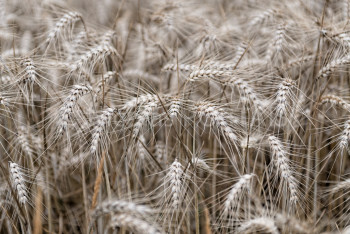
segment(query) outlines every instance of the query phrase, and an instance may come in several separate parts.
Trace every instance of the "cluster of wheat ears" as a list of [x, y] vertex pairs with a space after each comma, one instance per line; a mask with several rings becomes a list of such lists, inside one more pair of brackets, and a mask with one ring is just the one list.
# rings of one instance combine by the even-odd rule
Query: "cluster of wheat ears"
[[350, 1], [344, 0], [129, 0], [0, 0], [0, 7], [0, 214], [0, 233], [204, 233], [350, 233]]

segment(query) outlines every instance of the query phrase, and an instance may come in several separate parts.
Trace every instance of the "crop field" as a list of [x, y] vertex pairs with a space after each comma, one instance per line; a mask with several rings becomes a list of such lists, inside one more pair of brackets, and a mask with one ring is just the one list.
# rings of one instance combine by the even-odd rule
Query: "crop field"
[[0, 0], [0, 233], [19, 234], [65, 233], [110, 234], [226, 234], [230, 233], [307, 234], [350, 234], [350, 0], [71, 0]]

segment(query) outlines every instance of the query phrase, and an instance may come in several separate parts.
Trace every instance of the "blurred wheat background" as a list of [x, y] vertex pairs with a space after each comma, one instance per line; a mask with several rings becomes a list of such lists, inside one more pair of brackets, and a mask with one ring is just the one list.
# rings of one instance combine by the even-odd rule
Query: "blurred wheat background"
[[350, 68], [350, 0], [342, 0], [117, 0], [0, 0], [0, 227], [1, 233], [151, 233], [193, 233], [197, 234], [228, 233], [350, 233]]

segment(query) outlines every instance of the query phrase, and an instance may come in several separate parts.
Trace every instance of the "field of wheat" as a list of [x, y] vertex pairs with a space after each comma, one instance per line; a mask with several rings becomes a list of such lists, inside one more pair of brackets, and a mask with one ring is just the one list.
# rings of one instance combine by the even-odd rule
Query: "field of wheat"
[[0, 233], [26, 233], [30, 234], [53, 233], [189, 234], [240, 233], [350, 233], [350, 0], [342, 0], [57, 0], [0, 0]]

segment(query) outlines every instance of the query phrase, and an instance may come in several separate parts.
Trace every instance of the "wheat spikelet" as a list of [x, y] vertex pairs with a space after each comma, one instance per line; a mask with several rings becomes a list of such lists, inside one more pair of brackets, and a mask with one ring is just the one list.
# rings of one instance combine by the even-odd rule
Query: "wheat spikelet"
[[84, 54], [71, 66], [73, 71], [84, 69], [93, 69], [97, 63], [101, 61], [105, 61], [108, 56], [110, 56], [113, 58], [120, 58], [120, 56], [118, 52], [115, 48], [108, 44], [103, 44], [95, 46], [88, 51]]
[[186, 190], [186, 183], [185, 178], [186, 180], [186, 175], [184, 172], [182, 164], [176, 159], [174, 159], [176, 160], [172, 163], [166, 176], [169, 185], [168, 185], [170, 190], [171, 204], [172, 209], [178, 210], [181, 205], [181, 204], [184, 199], [185, 194]]
[[298, 200], [298, 185], [297, 185], [295, 177], [293, 176], [292, 169], [289, 164], [290, 164], [289, 160], [283, 147], [282, 144], [277, 137], [273, 136], [269, 136], [268, 140], [269, 142], [272, 153], [273, 159], [272, 161], [279, 175], [282, 182], [286, 182], [290, 195], [290, 196], [289, 200], [292, 205], [295, 205]]
[[347, 111], [349, 111], [350, 110], [350, 106], [346, 101], [339, 97], [335, 95], [323, 95], [320, 100], [319, 105], [323, 105], [327, 103], [330, 103], [332, 105], [338, 106]]
[[345, 32], [341, 33], [332, 35], [332, 39], [333, 39], [341, 45], [347, 48], [349, 48], [350, 44], [350, 37], [348, 33], [349, 32]]
[[25, 67], [25, 74], [23, 78], [23, 79], [19, 80], [25, 84], [32, 84], [36, 82], [36, 71], [33, 60], [29, 58], [27, 58], [23, 60], [22, 63]]
[[18, 130], [18, 134], [17, 139], [19, 144], [21, 148], [23, 153], [27, 155], [28, 157], [32, 158], [33, 156], [33, 151], [30, 145], [29, 140], [29, 134], [25, 126], [19, 126]]
[[136, 144], [136, 149], [138, 157], [137, 159], [137, 163], [136, 163], [138, 168], [143, 168], [147, 165], [148, 161], [147, 160], [149, 156], [148, 154], [146, 138], [145, 139], [144, 135], [139, 135], [138, 140]]
[[99, 143], [102, 136], [107, 130], [109, 126], [113, 115], [115, 111], [115, 109], [111, 108], [106, 108], [98, 118], [97, 123], [94, 128], [94, 131], [93, 131], [91, 144], [90, 151], [92, 154], [96, 152], [99, 146]]
[[128, 111], [137, 107], [138, 106], [144, 105], [149, 102], [157, 102], [158, 100], [158, 99], [157, 95], [153, 94], [146, 94], [135, 97], [126, 102], [122, 108], [121, 109], [121, 110]]
[[248, 48], [248, 44], [244, 42], [242, 42], [237, 49], [235, 56], [232, 63], [236, 65], [235, 66], [234, 68], [236, 68], [237, 67], [239, 62], [242, 58], [243, 56], [246, 52]]
[[109, 71], [105, 74], [104, 74], [102, 79], [98, 81], [96, 85], [95, 84], [94, 95], [95, 101], [97, 101], [97, 98], [98, 96], [101, 92], [103, 88], [103, 86], [105, 86], [116, 76], [116, 72], [112, 71]]
[[154, 234], [159, 234], [163, 233], [160, 228], [159, 228], [153, 224], [146, 221], [142, 219], [126, 214], [122, 214], [118, 215], [114, 215], [112, 218], [110, 225], [112, 227], [123, 227], [135, 233]]
[[347, 65], [350, 61], [350, 56], [345, 56], [345, 57], [337, 59], [332, 61], [321, 69], [318, 74], [317, 79], [323, 78], [327, 78], [328, 77], [338, 68], [342, 66]]
[[260, 217], [252, 219], [251, 219], [241, 224], [238, 230], [238, 233], [253, 233], [257, 232], [260, 233], [265, 232], [263, 233], [278, 234], [279, 232], [277, 227], [276, 227], [273, 219], [266, 217]]
[[[239, 59], [235, 58], [234, 61], [237, 63], [225, 63], [217, 61], [211, 61], [207, 63], [208, 70], [221, 71], [230, 71], [234, 70]], [[199, 70], [197, 69], [192, 69], [195, 70]], [[241, 52], [240, 50], [239, 52]], [[242, 54], [241, 55], [242, 57]]]
[[7, 75], [3, 75], [2, 77], [1, 75], [1, 83], [7, 85], [5, 84], [10, 84], [11, 82], [11, 77]]
[[296, 66], [299, 66], [304, 64], [305, 63], [312, 61], [314, 58], [315, 60], [314, 56], [310, 55], [311, 56], [302, 56], [300, 59], [299, 57], [295, 59], [290, 59], [286, 65], [283, 67], [286, 69], [290, 69]]
[[283, 47], [284, 41], [285, 41], [286, 27], [285, 25], [279, 25], [276, 30], [275, 35], [271, 44], [268, 48], [265, 58], [267, 59], [265, 60], [271, 60], [274, 54], [279, 54]]
[[249, 26], [252, 27], [256, 26], [263, 23], [265, 21], [269, 19], [270, 18], [275, 17], [273, 16], [277, 13], [274, 9], [270, 9], [268, 10], [263, 12], [259, 15], [255, 17], [251, 22], [250, 20]]
[[170, 101], [170, 106], [168, 111], [169, 113], [170, 118], [177, 118], [180, 113], [180, 109], [182, 104], [182, 101], [180, 99], [176, 98], [175, 98]]
[[147, 215], [150, 215], [154, 213], [153, 209], [149, 208], [148, 206], [135, 204], [135, 203], [122, 200], [113, 199], [112, 201], [107, 201], [101, 204], [100, 206], [96, 207], [92, 215], [95, 217], [111, 214], [127, 214], [134, 215], [140, 217], [147, 217]]
[[158, 106], [158, 103], [155, 101], [151, 101], [146, 104], [145, 105], [138, 115], [138, 116], [135, 123], [133, 127], [133, 138], [136, 138], [139, 134], [143, 126], [145, 121], [151, 116], [154, 108]]
[[22, 204], [20, 205], [24, 205], [26, 204], [28, 200], [28, 196], [26, 187], [23, 173], [18, 164], [11, 162], [9, 162], [9, 165], [10, 177], [12, 185], [17, 193], [19, 201]]
[[157, 141], [157, 142], [155, 146], [155, 154], [157, 161], [164, 164], [166, 161], [167, 163], [167, 152], [166, 145], [161, 141]]
[[294, 81], [293, 81], [289, 79], [284, 79], [279, 85], [278, 90], [276, 94], [276, 101], [277, 103], [276, 108], [277, 116], [281, 117], [285, 115], [287, 111], [288, 104], [289, 98], [291, 95], [292, 89], [294, 86]]
[[289, 230], [290, 232], [303, 234], [312, 233], [312, 227], [307, 226], [307, 223], [302, 223], [296, 219], [295, 220], [292, 216], [288, 216], [283, 214], [277, 214], [275, 217], [275, 223], [277, 227], [283, 230]]
[[349, 148], [348, 147], [348, 146], [350, 139], [350, 120], [347, 120], [344, 124], [344, 129], [339, 137], [339, 146], [341, 150]]
[[168, 64], [163, 67], [163, 70], [168, 71], [177, 71], [177, 70], [185, 72], [191, 72], [195, 70], [198, 70], [198, 66], [186, 64], [178, 64], [180, 65], [174, 64]]
[[194, 166], [194, 167], [204, 171], [211, 172], [211, 170], [207, 163], [202, 159], [197, 157], [196, 157], [192, 159], [192, 163]]
[[220, 77], [224, 75], [225, 75], [225, 71], [216, 70], [212, 70], [196, 69], [198, 70], [193, 70], [189, 75], [189, 80], [192, 81], [196, 81], [203, 78], [210, 78], [215, 79]]
[[110, 30], [105, 33], [103, 35], [101, 39], [101, 44], [104, 45], [109, 46], [107, 45], [113, 46], [112, 43], [112, 42], [116, 35], [116, 32], [112, 30]]
[[67, 97], [59, 111], [59, 117], [57, 133], [61, 135], [67, 130], [68, 122], [78, 100], [83, 96], [90, 92], [92, 88], [90, 86], [74, 85], [70, 92], [70, 95]]
[[225, 84], [233, 86], [238, 88], [238, 89], [244, 96], [246, 98], [251, 102], [261, 111], [263, 110], [262, 102], [257, 96], [256, 92], [254, 91], [252, 87], [250, 87], [248, 83], [241, 79], [237, 77], [231, 77], [227, 82], [226, 80]]
[[210, 119], [211, 123], [224, 133], [224, 134], [231, 142], [235, 142], [238, 138], [236, 134], [235, 134], [233, 130], [226, 121], [224, 111], [212, 104], [207, 102], [201, 102], [196, 104], [196, 111], [198, 114], [199, 118], [204, 117]]
[[76, 12], [68, 12], [57, 22], [55, 26], [49, 34], [47, 39], [46, 40], [46, 41], [48, 44], [49, 45], [55, 41], [68, 29], [73, 27], [75, 23], [83, 19], [80, 13]]
[[242, 176], [241, 176], [237, 183], [233, 185], [230, 191], [226, 197], [223, 208], [223, 215], [224, 217], [230, 215], [232, 215], [234, 209], [236, 209], [245, 193], [251, 189], [252, 181], [255, 175], [251, 174], [247, 174]]
[[334, 186], [333, 187], [331, 190], [331, 192], [335, 193], [342, 190], [349, 189], [350, 187], [350, 179], [346, 179], [348, 180], [341, 181]]
[[87, 40], [87, 32], [85, 31], [81, 31], [76, 35], [71, 44], [71, 46], [70, 48], [72, 52], [70, 57], [68, 57], [69, 62], [70, 61], [74, 61], [75, 57], [78, 56], [79, 52], [80, 52], [79, 49], [81, 49], [82, 45], [86, 44]]

